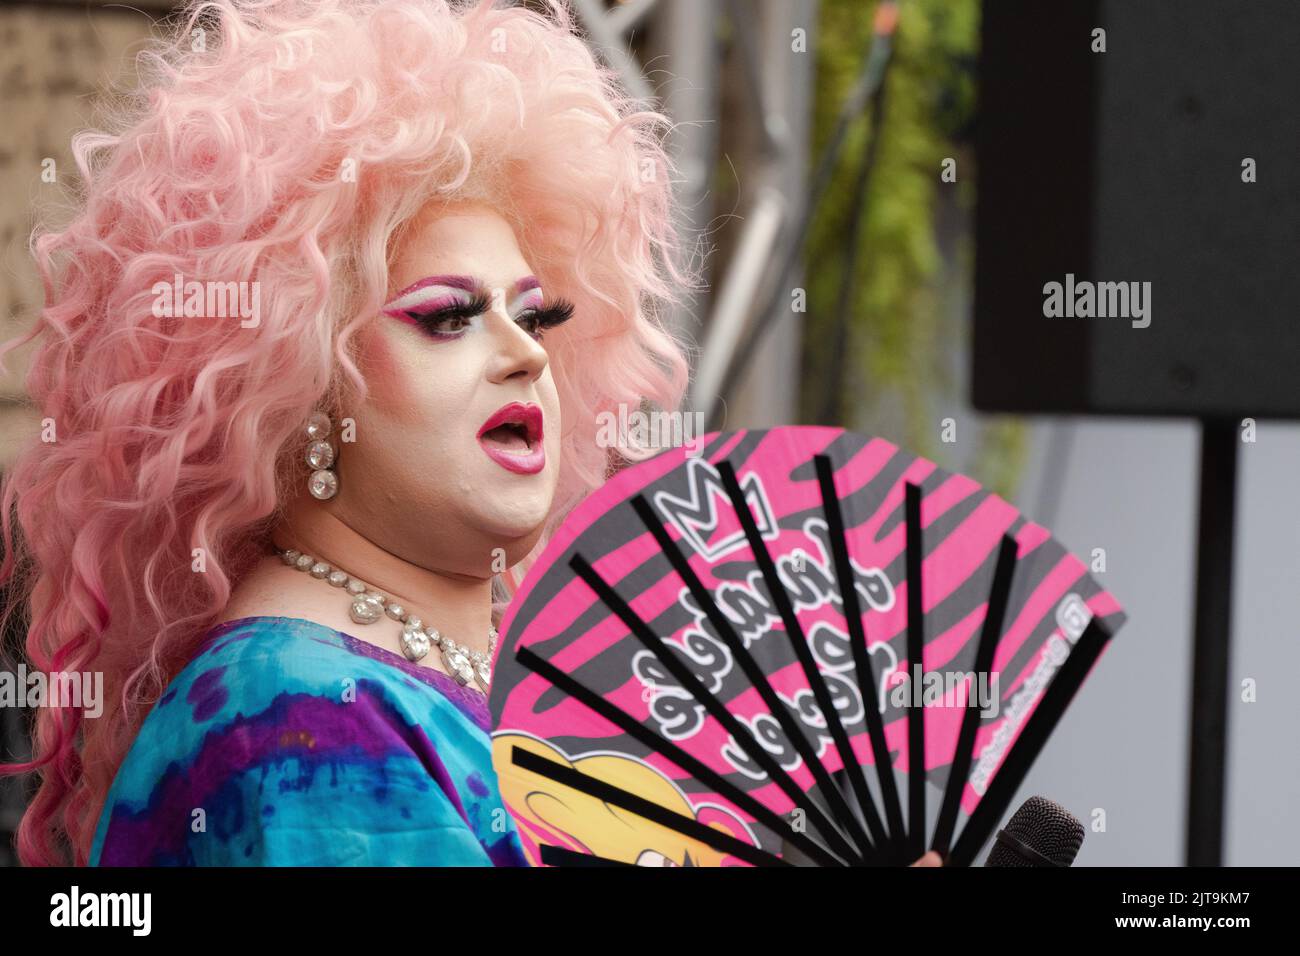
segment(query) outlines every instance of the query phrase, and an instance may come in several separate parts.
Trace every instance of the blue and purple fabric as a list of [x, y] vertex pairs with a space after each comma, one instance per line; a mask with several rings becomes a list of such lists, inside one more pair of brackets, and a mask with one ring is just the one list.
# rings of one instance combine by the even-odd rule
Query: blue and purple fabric
[[500, 795], [491, 763], [490, 720], [484, 697], [447, 676], [347, 634], [297, 617], [248, 617], [215, 628], [148, 715], [115, 778], [100, 817], [90, 857], [90, 865], [299, 865], [526, 866], [517, 831]]

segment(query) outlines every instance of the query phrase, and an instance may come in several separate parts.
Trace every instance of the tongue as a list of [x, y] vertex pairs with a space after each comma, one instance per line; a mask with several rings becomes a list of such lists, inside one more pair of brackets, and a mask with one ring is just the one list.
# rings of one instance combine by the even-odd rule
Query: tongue
[[516, 430], [508, 426], [503, 425], [490, 430], [483, 435], [483, 439], [497, 446], [507, 450], [519, 452], [526, 452], [529, 447], [525, 438]]

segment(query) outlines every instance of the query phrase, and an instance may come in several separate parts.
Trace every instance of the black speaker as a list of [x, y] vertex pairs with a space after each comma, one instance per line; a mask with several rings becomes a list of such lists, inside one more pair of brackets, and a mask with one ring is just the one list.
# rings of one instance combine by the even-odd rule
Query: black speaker
[[1295, 0], [1056, 0], [986, 0], [983, 9], [979, 96], [973, 402], [979, 410], [1195, 416], [1207, 419], [1300, 417], [1300, 132], [1300, 3]]

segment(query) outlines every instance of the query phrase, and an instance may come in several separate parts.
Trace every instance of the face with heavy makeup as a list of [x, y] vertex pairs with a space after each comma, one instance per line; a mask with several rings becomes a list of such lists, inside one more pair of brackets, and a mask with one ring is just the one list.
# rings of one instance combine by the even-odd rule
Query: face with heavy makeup
[[498, 557], [511, 566], [534, 547], [553, 501], [560, 462], [561, 408], [543, 340], [547, 330], [569, 318], [571, 306], [547, 296], [523, 256], [510, 223], [489, 206], [430, 204], [416, 217], [393, 250], [386, 306], [360, 334], [361, 369], [369, 388], [368, 397], [346, 401], [343, 415], [355, 419], [355, 441], [339, 444], [339, 493], [331, 503], [337, 516], [378, 546], [404, 560], [432, 570], [482, 577], [501, 569]]

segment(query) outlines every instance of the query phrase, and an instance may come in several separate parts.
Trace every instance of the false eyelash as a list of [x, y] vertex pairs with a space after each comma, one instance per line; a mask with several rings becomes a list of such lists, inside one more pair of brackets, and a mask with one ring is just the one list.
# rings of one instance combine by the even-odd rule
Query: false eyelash
[[568, 300], [558, 299], [552, 303], [531, 311], [526, 316], [534, 321], [539, 329], [549, 329], [560, 325], [572, 318], [576, 307]]
[[441, 321], [452, 318], [470, 319], [485, 312], [490, 308], [491, 301], [486, 292], [480, 292], [468, 301], [455, 303], [432, 311], [422, 312], [407, 310], [406, 314], [428, 332], [435, 335], [444, 334], [437, 327]]

